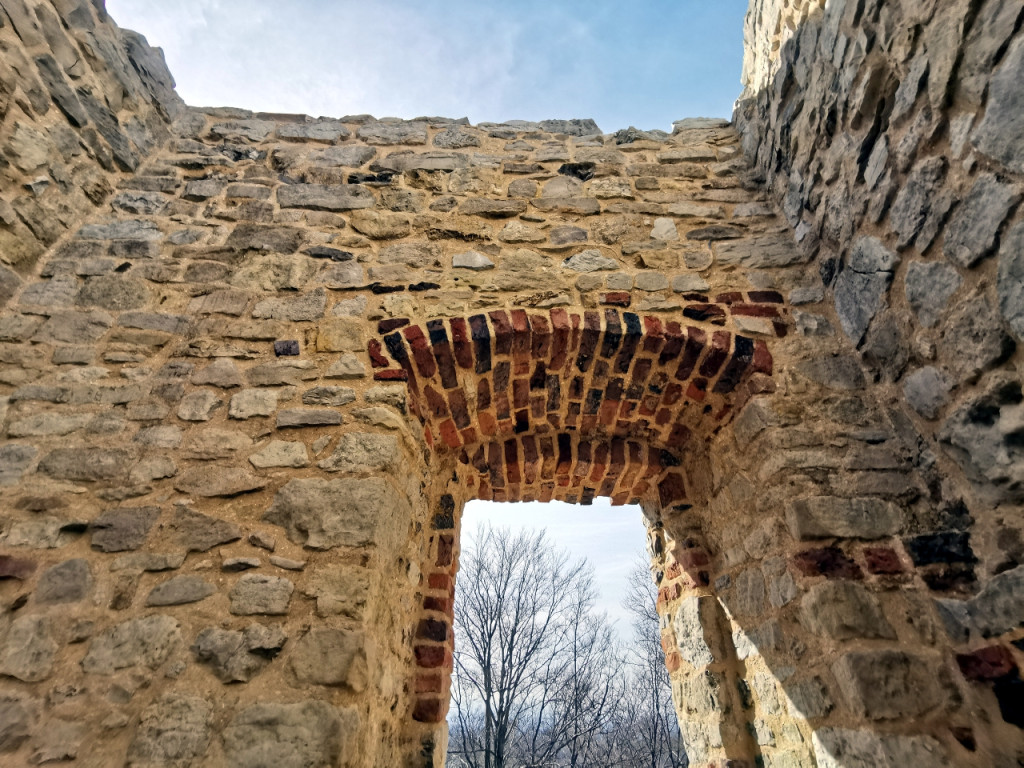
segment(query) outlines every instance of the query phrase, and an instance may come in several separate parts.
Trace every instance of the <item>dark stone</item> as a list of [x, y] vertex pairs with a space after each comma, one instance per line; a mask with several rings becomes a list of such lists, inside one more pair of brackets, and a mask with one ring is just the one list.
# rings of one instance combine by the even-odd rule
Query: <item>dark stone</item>
[[79, 100], [71, 89], [63, 75], [60, 66], [49, 53], [35, 57], [35, 62], [43, 83], [48, 90], [54, 102], [72, 125], [81, 128], [88, 122], [88, 118]]
[[34, 561], [15, 557], [7, 555], [0, 555], [0, 580], [7, 579], [15, 579], [24, 581], [35, 571], [36, 565]]
[[168, 526], [175, 535], [176, 543], [189, 551], [205, 552], [218, 545], [241, 539], [241, 531], [237, 526], [231, 523], [204, 515], [184, 507], [177, 507]]
[[114, 552], [135, 550], [142, 545], [149, 531], [160, 515], [161, 511], [159, 507], [148, 506], [139, 508], [117, 508], [106, 511], [93, 521], [89, 526], [93, 532], [91, 542], [93, 548], [103, 552]]
[[61, 563], [50, 568], [41, 575], [36, 588], [35, 597], [37, 603], [45, 604], [78, 602], [85, 598], [92, 589], [93, 580], [88, 562], [84, 559], [78, 558]]
[[592, 162], [581, 162], [577, 163], [564, 163], [558, 170], [559, 174], [575, 178], [585, 182], [593, 178], [595, 174], [596, 164]]
[[304, 253], [314, 258], [328, 259], [335, 262], [344, 262], [351, 261], [355, 256], [350, 252], [324, 246], [315, 246], [305, 250]]
[[302, 243], [303, 236], [301, 231], [295, 228], [266, 226], [255, 224], [245, 223], [238, 225], [228, 238], [225, 244], [227, 248], [243, 251], [248, 250], [268, 251], [278, 253], [295, 253]]
[[300, 348], [298, 340], [280, 340], [274, 342], [274, 348], [275, 356], [279, 357], [284, 356], [298, 356], [300, 353]]
[[1017, 665], [1011, 653], [1006, 647], [997, 645], [984, 648], [965, 654], [957, 654], [956, 659], [962, 673], [967, 679], [978, 682], [985, 681], [994, 681], [1018, 671]]
[[863, 573], [858, 565], [840, 549], [836, 547], [825, 547], [825, 548], [806, 550], [797, 554], [793, 558], [794, 565], [806, 576], [816, 576], [821, 575], [832, 578], [863, 580]]
[[999, 703], [1001, 715], [1005, 721], [1024, 730], [1024, 682], [1016, 675], [1010, 675], [994, 683], [993, 690]]
[[973, 563], [978, 562], [970, 546], [970, 534], [963, 532], [943, 532], [920, 535], [904, 539], [904, 544], [914, 564], [918, 566], [940, 563]]

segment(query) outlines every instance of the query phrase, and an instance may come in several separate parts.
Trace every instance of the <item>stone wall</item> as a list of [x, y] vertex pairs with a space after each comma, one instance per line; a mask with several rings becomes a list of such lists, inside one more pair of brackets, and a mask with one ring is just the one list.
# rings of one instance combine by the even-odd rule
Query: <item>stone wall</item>
[[151, 49], [141, 35], [120, 29], [109, 20], [101, 2], [6, 0], [0, 4], [0, 171], [0, 306], [7, 302], [21, 284], [21, 278], [31, 275], [39, 257], [85, 217], [104, 205], [120, 185], [126, 183], [143, 158], [169, 136], [168, 124], [183, 108], [159, 50]]
[[[787, 223], [742, 151], [741, 135], [723, 120], [683, 120], [672, 131], [603, 133], [589, 120], [477, 125], [442, 119], [313, 118], [181, 107], [163, 74], [113, 112], [123, 129], [144, 117], [153, 143], [134, 142], [135, 168], [104, 167], [103, 155], [82, 149], [78, 165], [118, 190], [88, 203], [69, 186], [67, 229], [18, 266], [0, 322], [0, 756], [18, 764], [76, 759], [84, 764], [144, 766], [443, 765], [461, 512], [467, 499], [590, 501], [598, 495], [644, 507], [673, 694], [693, 764], [717, 766], [1012, 765], [1021, 753], [1018, 665], [1020, 606], [1013, 419], [1021, 391], [1005, 373], [959, 384], [956, 396], [993, 398], [960, 416], [958, 434], [981, 434], [1009, 470], [985, 485], [959, 469], [899, 381], [848, 337], [849, 313], [822, 285], [819, 254], [805, 247], [817, 218]], [[859, 286], [887, 286], [904, 261], [876, 229], [846, 255]], [[137, 41], [85, 5], [97, 39]], [[802, 7], [787, 17], [794, 34], [819, 18]], [[4, 200], [25, 194], [19, 179], [2, 188]], [[63, 165], [54, 164], [47, 193], [53, 196]], [[31, 244], [31, 230], [14, 228], [9, 236]]]
[[1020, 109], [1024, 101], [1024, 9], [1019, 2], [830, 1], [826, 2], [752, 2], [746, 25], [745, 91], [734, 114], [745, 150], [819, 274], [809, 290], [830, 303], [882, 401], [917, 445], [915, 463], [926, 481], [927, 514], [918, 516], [918, 537], [908, 551], [937, 597], [948, 638], [957, 645], [959, 667], [991, 709], [1005, 741], [1020, 750], [1020, 734], [1003, 723], [1021, 723], [1017, 620], [991, 623], [978, 612], [978, 601], [998, 593], [1024, 617], [1020, 594], [1024, 489], [1024, 453], [1021, 448], [1021, 342], [1024, 338], [1024, 148]]

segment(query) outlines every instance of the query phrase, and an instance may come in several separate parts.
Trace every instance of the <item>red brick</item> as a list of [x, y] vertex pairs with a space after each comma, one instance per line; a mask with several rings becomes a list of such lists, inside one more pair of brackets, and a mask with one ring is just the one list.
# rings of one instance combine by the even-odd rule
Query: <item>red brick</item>
[[624, 292], [609, 292], [600, 295], [600, 303], [604, 305], [624, 307], [629, 307], [631, 304], [631, 293], [622, 291]]
[[[446, 642], [450, 636], [450, 628], [447, 622], [428, 618], [420, 621], [417, 628], [416, 637], [420, 639], [438, 642]], [[421, 654], [417, 654], [418, 661]]]
[[417, 667], [432, 669], [435, 668], [442, 668], [446, 666], [450, 656], [448, 648], [443, 645], [415, 645], [414, 650]]
[[891, 575], [903, 573], [905, 569], [897, 552], [890, 547], [867, 547], [864, 552], [867, 569], [869, 573], [883, 575]]
[[473, 345], [470, 330], [465, 318], [453, 318], [449, 321], [452, 334], [452, 341], [455, 358], [460, 368], [469, 369], [474, 367]]
[[424, 609], [443, 613], [450, 616], [452, 612], [452, 603], [450, 599], [431, 596], [425, 596], [423, 602]]
[[378, 333], [382, 334], [386, 334], [408, 325], [410, 321], [406, 318], [395, 318], [393, 319], [381, 320], [378, 324]]
[[441, 567], [446, 567], [452, 565], [453, 561], [454, 537], [450, 535], [441, 535], [438, 539], [438, 548], [437, 553], [436, 566]]
[[381, 381], [408, 381], [408, 375], [405, 370], [397, 369], [392, 369], [390, 370], [380, 371], [374, 374], [374, 380]]
[[412, 716], [415, 721], [426, 723], [441, 723], [445, 718], [448, 701], [446, 698], [418, 698], [413, 708]]
[[996, 680], [1017, 671], [1018, 667], [1009, 649], [1003, 646], [995, 645], [964, 654], [957, 654], [956, 658], [960, 669], [966, 679], [978, 682]]
[[793, 557], [793, 564], [806, 576], [816, 576], [821, 575], [830, 578], [859, 580], [863, 578], [863, 573], [858, 565], [841, 550], [835, 547], [816, 548], [799, 553]]
[[504, 355], [510, 353], [512, 348], [513, 329], [507, 314], [502, 311], [495, 311], [488, 314], [492, 322], [494, 329], [494, 353]]
[[449, 591], [453, 588], [453, 583], [451, 575], [447, 573], [431, 573], [428, 577], [428, 585], [430, 589], [435, 589]]
[[435, 673], [417, 674], [415, 682], [415, 692], [419, 694], [424, 693], [439, 693], [443, 692], [444, 676], [440, 671]]
[[373, 368], [385, 368], [391, 364], [383, 354], [382, 344], [376, 339], [370, 339], [367, 345], [367, 349], [371, 359], [371, 364]]

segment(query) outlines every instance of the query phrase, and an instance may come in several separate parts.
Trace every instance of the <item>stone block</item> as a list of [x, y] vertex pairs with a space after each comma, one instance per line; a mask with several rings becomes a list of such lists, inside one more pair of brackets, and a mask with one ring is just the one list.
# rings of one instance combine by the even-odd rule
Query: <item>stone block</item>
[[132, 768], [187, 768], [204, 755], [209, 745], [211, 727], [212, 707], [204, 698], [175, 695], [171, 694], [163, 697], [145, 709], [128, 750], [126, 765]]
[[365, 646], [367, 642], [365, 634], [359, 631], [325, 628], [314, 628], [299, 638], [290, 656], [291, 668], [301, 684], [341, 686], [357, 693], [366, 689], [368, 672]]
[[904, 719], [918, 717], [942, 705], [947, 698], [936, 672], [943, 665], [939, 658], [929, 658], [894, 650], [849, 651], [833, 664], [833, 673], [851, 710], [859, 716], [875, 720]]
[[821, 582], [810, 587], [801, 601], [801, 619], [804, 626], [812, 633], [836, 640], [844, 640], [856, 638], [871, 638], [896, 639], [895, 631], [886, 619], [876, 598], [862, 585], [846, 580]]
[[343, 755], [348, 755], [359, 737], [360, 719], [355, 709], [338, 709], [323, 701], [308, 700], [294, 704], [262, 703], [248, 707], [237, 714], [222, 733], [227, 768], [265, 768], [270, 765], [279, 768], [303, 768], [307, 766], [336, 766]]
[[801, 540], [836, 537], [870, 539], [878, 539], [893, 535], [901, 531], [903, 526], [903, 514], [900, 508], [892, 502], [875, 498], [845, 498], [830, 496], [821, 496], [793, 500], [787, 504], [786, 515], [787, 523], [794, 538]]
[[230, 605], [230, 612], [235, 615], [282, 615], [287, 614], [290, 601], [295, 586], [289, 579], [253, 574], [243, 575], [229, 593]]

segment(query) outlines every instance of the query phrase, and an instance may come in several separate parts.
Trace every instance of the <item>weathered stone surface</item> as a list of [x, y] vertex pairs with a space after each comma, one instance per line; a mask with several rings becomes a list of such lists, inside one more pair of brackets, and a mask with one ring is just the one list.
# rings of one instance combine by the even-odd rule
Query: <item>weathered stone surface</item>
[[419, 145], [427, 143], [427, 124], [422, 122], [402, 122], [398, 123], [370, 122], [361, 125], [357, 131], [357, 137], [368, 144], [373, 145], [391, 145], [402, 144]]
[[934, 672], [941, 663], [938, 658], [928, 659], [901, 651], [885, 650], [847, 652], [833, 666], [833, 673], [851, 709], [860, 716], [872, 719], [892, 719], [917, 717], [941, 705], [946, 698]]
[[184, 443], [184, 457], [202, 460], [210, 460], [229, 457], [242, 450], [252, 445], [252, 440], [240, 431], [211, 428], [198, 431], [194, 431], [189, 434]]
[[261, 703], [247, 708], [236, 715], [223, 733], [224, 749], [229, 768], [262, 768], [269, 765], [278, 768], [306, 768], [312, 766], [337, 765], [340, 757], [347, 753], [346, 747], [356, 736], [359, 720], [354, 710], [339, 710], [324, 702], [310, 700], [294, 704]]
[[896, 633], [884, 616], [877, 600], [860, 584], [847, 580], [821, 582], [814, 585], [807, 591], [801, 602], [801, 620], [808, 630], [818, 635], [838, 640], [857, 638], [873, 638], [896, 639]]
[[116, 480], [126, 475], [129, 467], [131, 454], [127, 451], [118, 449], [90, 449], [87, 453], [77, 448], [59, 448], [52, 451], [40, 461], [39, 471], [57, 479], [87, 482], [109, 480]]
[[890, 220], [897, 235], [897, 248], [902, 250], [912, 243], [920, 232], [930, 212], [938, 190], [945, 176], [947, 161], [941, 157], [931, 157], [923, 160], [915, 166], [900, 189], [890, 212]]
[[1011, 229], [1005, 238], [999, 253], [998, 278], [998, 294], [1001, 313], [1018, 341], [1024, 342], [1024, 223], [1020, 223]]
[[290, 657], [291, 668], [301, 684], [343, 686], [357, 693], [366, 689], [368, 672], [364, 649], [367, 639], [362, 632], [325, 628], [314, 628], [298, 639]]
[[187, 421], [208, 421], [212, 418], [214, 413], [224, 402], [217, 395], [208, 390], [197, 390], [188, 394], [182, 399], [177, 411], [178, 418]]
[[47, 616], [29, 615], [15, 618], [7, 631], [5, 641], [0, 652], [0, 674], [15, 678], [24, 682], [38, 682], [46, 679], [50, 676], [59, 646], [54, 637], [52, 620]]
[[890, 735], [868, 730], [857, 730], [829, 727], [815, 730], [812, 736], [815, 758], [820, 768], [898, 768], [902, 766], [925, 765], [937, 768], [949, 768], [953, 765], [943, 745], [931, 736], [912, 736]]
[[297, 297], [267, 299], [257, 303], [253, 311], [253, 317], [298, 322], [316, 320], [323, 316], [326, 305], [326, 291], [321, 287]]
[[50, 604], [78, 602], [86, 598], [92, 590], [93, 579], [88, 560], [77, 558], [53, 566], [42, 573], [36, 586], [35, 601], [41, 604]]
[[578, 272], [588, 272], [612, 270], [620, 269], [617, 261], [604, 255], [600, 250], [585, 250], [567, 259], [563, 262], [563, 266]]
[[300, 409], [285, 409], [278, 413], [276, 423], [277, 429], [325, 426], [335, 426], [342, 423], [342, 413], [331, 409], [298, 408]]
[[31, 734], [37, 708], [31, 699], [7, 695], [0, 697], [0, 753], [9, 753], [17, 751], [28, 739]]
[[33, 463], [38, 453], [38, 449], [30, 445], [14, 443], [7, 443], [0, 446], [0, 486], [8, 486], [16, 484], [20, 480], [22, 475]]
[[1014, 172], [1024, 173], [1024, 40], [1018, 38], [1012, 42], [990, 81], [988, 103], [984, 117], [971, 137], [972, 144], [981, 152], [997, 160]]
[[202, 497], [230, 497], [262, 489], [267, 485], [265, 480], [243, 469], [207, 466], [199, 466], [186, 469], [174, 479], [174, 488], [182, 493]]
[[219, 680], [224, 683], [237, 682], [248, 682], [267, 666], [280, 652], [288, 639], [280, 627], [251, 624], [243, 631], [234, 631], [211, 627], [200, 632], [192, 649], [198, 661], [210, 667]]
[[916, 261], [910, 263], [906, 274], [905, 289], [907, 299], [923, 327], [932, 327], [936, 325], [949, 300], [962, 284], [962, 280], [956, 269], [940, 262], [924, 262]]
[[917, 413], [928, 419], [933, 419], [937, 418], [942, 408], [948, 400], [949, 384], [942, 372], [932, 366], [926, 366], [907, 376], [904, 381], [903, 390], [908, 403]]
[[92, 640], [82, 664], [83, 671], [93, 674], [112, 675], [118, 670], [141, 665], [153, 670], [162, 665], [179, 645], [181, 640], [178, 622], [168, 616], [158, 614], [124, 622], [106, 630]]
[[688, 597], [681, 602], [672, 619], [672, 624], [678, 644], [679, 652], [683, 659], [696, 670], [701, 670], [715, 662], [712, 650], [705, 639], [705, 626], [713, 627], [715, 623], [715, 613], [718, 607], [712, 604], [713, 600], [706, 597]]
[[843, 330], [855, 344], [859, 344], [872, 319], [884, 304], [884, 299], [892, 279], [892, 272], [899, 263], [899, 257], [891, 252], [877, 238], [865, 237], [855, 243], [846, 266], [837, 279], [834, 290], [836, 310]]
[[332, 472], [369, 472], [380, 471], [389, 472], [396, 469], [399, 455], [397, 438], [391, 435], [371, 433], [350, 432], [342, 435], [332, 456], [317, 465], [322, 469]]
[[111, 572], [126, 570], [144, 572], [158, 572], [177, 569], [184, 563], [187, 553], [165, 554], [143, 552], [120, 556], [114, 560], [110, 567]]
[[282, 615], [287, 614], [291, 596], [294, 590], [294, 583], [287, 579], [255, 574], [246, 574], [241, 577], [229, 594], [231, 613], [237, 615]]
[[259, 468], [286, 467], [298, 468], [309, 466], [310, 462], [308, 456], [306, 445], [300, 442], [293, 442], [274, 440], [259, 451], [249, 457], [250, 463]]
[[242, 223], [237, 226], [224, 243], [226, 248], [242, 251], [251, 250], [285, 254], [294, 253], [301, 247], [303, 240], [302, 230], [286, 227], [276, 227], [250, 223]]
[[853, 390], [863, 388], [866, 384], [866, 380], [857, 359], [851, 355], [839, 355], [832, 357], [822, 357], [801, 362], [795, 367], [799, 372], [813, 381], [835, 390]]
[[279, 138], [286, 139], [321, 141], [331, 143], [351, 138], [351, 131], [339, 121], [331, 120], [318, 120], [313, 122], [303, 123], [285, 123], [276, 125], [276, 133]]
[[820, 496], [794, 500], [787, 505], [786, 512], [787, 523], [794, 537], [800, 540], [834, 537], [876, 539], [896, 534], [902, 529], [903, 515], [899, 508], [892, 502], [883, 499], [869, 498], [843, 498], [831, 496]]
[[145, 710], [127, 753], [126, 768], [187, 768], [204, 755], [209, 745], [212, 715], [212, 707], [207, 701], [198, 697], [182, 696], [172, 694], [163, 697]]
[[241, 531], [236, 524], [204, 515], [181, 505], [175, 507], [174, 513], [169, 523], [169, 528], [172, 532], [177, 545], [187, 551], [204, 552], [218, 545], [235, 541], [241, 538]]
[[473, 250], [462, 253], [456, 254], [453, 258], [452, 264], [453, 268], [468, 269], [478, 271], [493, 269], [495, 265], [493, 261], [483, 254]]
[[958, 382], [976, 378], [979, 374], [1005, 359], [1013, 352], [1015, 344], [1003, 328], [1002, 320], [992, 302], [983, 296], [976, 296], [958, 303], [954, 311], [949, 314], [942, 326], [944, 332], [938, 343], [939, 350], [953, 379]]
[[367, 188], [360, 185], [289, 184], [278, 187], [277, 198], [281, 208], [298, 208], [323, 211], [347, 211], [374, 207], [376, 201], [371, 191]]
[[208, 597], [216, 592], [216, 588], [200, 577], [187, 575], [174, 577], [155, 586], [150, 592], [146, 600], [146, 606], [165, 606], [178, 605], [197, 602]]
[[328, 549], [338, 546], [365, 546], [376, 542], [380, 534], [379, 529], [385, 521], [380, 518], [380, 511], [388, 509], [398, 510], [403, 507], [397, 494], [388, 482], [380, 478], [343, 478], [328, 480], [317, 478], [293, 479], [277, 492], [273, 503], [262, 519], [285, 528], [289, 539], [312, 549]]
[[998, 231], [1009, 212], [1021, 199], [1020, 191], [999, 181], [993, 174], [982, 174], [976, 181], [964, 200], [957, 209], [947, 225], [943, 251], [946, 258], [963, 267], [971, 267], [991, 252], [995, 246]]
[[93, 548], [103, 552], [118, 552], [138, 549], [143, 543], [153, 525], [162, 513], [159, 507], [149, 506], [134, 508], [115, 508], [106, 511], [89, 524], [92, 531], [91, 544]]
[[232, 396], [229, 406], [229, 418], [243, 420], [259, 416], [271, 416], [277, 411], [277, 393], [271, 390], [245, 389]]

